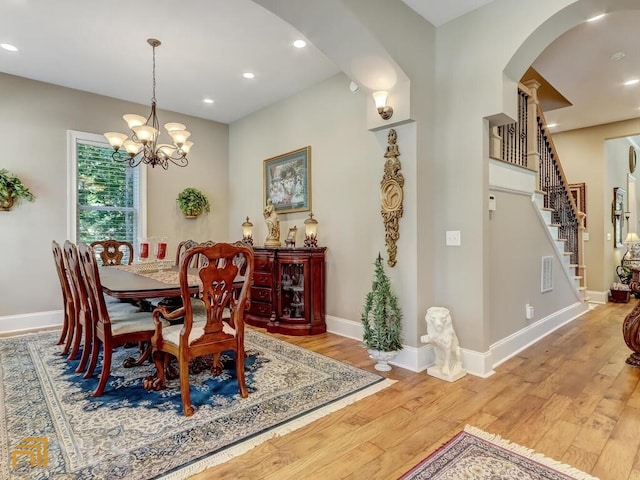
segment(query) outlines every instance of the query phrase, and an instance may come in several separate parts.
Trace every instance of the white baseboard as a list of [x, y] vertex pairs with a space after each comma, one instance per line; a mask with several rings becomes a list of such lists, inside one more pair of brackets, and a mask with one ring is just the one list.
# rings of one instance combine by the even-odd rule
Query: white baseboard
[[593, 291], [587, 290], [585, 296], [589, 298], [589, 302], [602, 304], [606, 304], [608, 300], [608, 291], [600, 292], [602, 291]]
[[491, 345], [490, 350], [493, 367], [497, 366], [509, 359], [557, 329], [581, 316], [589, 310], [589, 304], [586, 302], [577, 302], [546, 317]]
[[[493, 368], [507, 360], [560, 327], [584, 314], [590, 308], [586, 302], [576, 302], [568, 307], [552, 314], [493, 344], [487, 352], [479, 352], [462, 348], [463, 366], [467, 373], [484, 378], [491, 376], [494, 372]], [[435, 357], [431, 345], [425, 345], [417, 348], [405, 346], [398, 356], [390, 364], [419, 373], [433, 364]], [[358, 340], [362, 340], [362, 328], [360, 323], [332, 316], [326, 316], [327, 331], [335, 334]]]
[[63, 310], [58, 311], [38, 312], [34, 313], [6, 316], [0, 317], [0, 334], [18, 334], [34, 330], [49, 328], [61, 327], [63, 322]]

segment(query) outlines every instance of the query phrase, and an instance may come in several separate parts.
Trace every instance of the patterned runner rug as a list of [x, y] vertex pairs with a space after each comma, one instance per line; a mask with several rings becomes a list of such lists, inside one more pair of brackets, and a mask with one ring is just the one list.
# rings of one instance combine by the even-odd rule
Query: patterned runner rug
[[424, 479], [437, 480], [496, 480], [599, 480], [574, 468], [551, 459], [532, 450], [508, 441], [498, 436], [467, 425], [464, 430], [458, 434], [439, 449], [402, 476], [399, 480], [420, 480]]
[[394, 383], [375, 374], [356, 368], [252, 330], [246, 330], [246, 377], [250, 397], [243, 399], [238, 394], [232, 356], [223, 359], [226, 368], [220, 377], [212, 377], [206, 372], [191, 376], [191, 397], [196, 413], [187, 419], [182, 414], [178, 380], [170, 381], [168, 389], [157, 392], [144, 390], [141, 385], [142, 378], [156, 371], [152, 364], [126, 369], [121, 366], [124, 358], [137, 354], [136, 349], [118, 349], [114, 355], [111, 377], [103, 396], [95, 398], [91, 395], [97, 383], [97, 372], [93, 379], [84, 380], [74, 372], [78, 362], [66, 362], [55, 345], [58, 333], [43, 333], [0, 339], [0, 451], [3, 460], [0, 465], [0, 479], [125, 479], [130, 480], [181, 479], [236, 456], [274, 436], [286, 433]]

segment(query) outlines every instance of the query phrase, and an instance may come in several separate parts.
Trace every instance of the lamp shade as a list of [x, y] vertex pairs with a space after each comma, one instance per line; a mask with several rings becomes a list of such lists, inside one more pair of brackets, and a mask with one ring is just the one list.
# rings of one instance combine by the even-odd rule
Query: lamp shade
[[252, 236], [252, 232], [253, 224], [249, 221], [249, 217], [246, 217], [246, 221], [242, 223], [243, 238], [249, 238]]
[[640, 242], [640, 237], [634, 232], [629, 232], [626, 237], [624, 241], [624, 243], [628, 243], [626, 244], [632, 243], [636, 243]]
[[373, 93], [374, 100], [377, 108], [382, 108], [386, 106], [386, 104], [388, 93], [387, 91], [377, 91]]

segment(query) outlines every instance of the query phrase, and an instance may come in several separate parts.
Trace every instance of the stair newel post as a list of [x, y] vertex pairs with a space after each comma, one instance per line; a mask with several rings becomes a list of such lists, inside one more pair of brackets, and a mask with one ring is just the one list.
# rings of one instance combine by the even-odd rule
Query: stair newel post
[[578, 253], [578, 270], [577, 275], [581, 277], [580, 286], [586, 289], [587, 285], [586, 272], [586, 265], [584, 257], [585, 248], [584, 243], [585, 222], [586, 216], [585, 212], [577, 211], [578, 221], [578, 246], [579, 244]]
[[538, 136], [539, 132], [538, 123], [538, 106], [539, 102], [537, 94], [537, 91], [541, 84], [535, 80], [529, 80], [523, 84], [528, 90], [526, 129], [527, 145], [527, 167], [536, 172], [536, 184], [538, 188], [541, 184], [540, 179], [540, 170], [539, 166], [540, 162], [539, 141]]
[[498, 125], [490, 128], [489, 158], [499, 160], [504, 160], [502, 157], [502, 138]]

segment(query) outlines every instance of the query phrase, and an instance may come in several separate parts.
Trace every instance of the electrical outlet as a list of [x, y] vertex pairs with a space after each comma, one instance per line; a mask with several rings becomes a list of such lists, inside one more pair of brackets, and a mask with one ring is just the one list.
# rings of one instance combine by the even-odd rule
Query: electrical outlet
[[460, 246], [461, 244], [461, 232], [459, 231], [446, 231], [446, 246]]
[[532, 320], [534, 317], [534, 308], [532, 305], [528, 304], [526, 304], [525, 309], [525, 316], [527, 320]]

